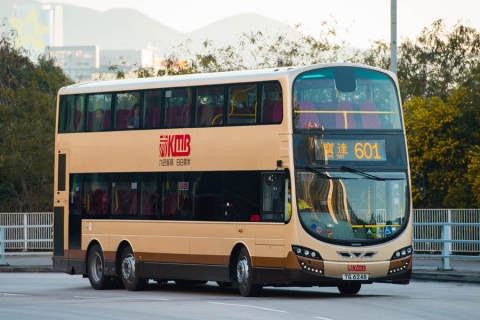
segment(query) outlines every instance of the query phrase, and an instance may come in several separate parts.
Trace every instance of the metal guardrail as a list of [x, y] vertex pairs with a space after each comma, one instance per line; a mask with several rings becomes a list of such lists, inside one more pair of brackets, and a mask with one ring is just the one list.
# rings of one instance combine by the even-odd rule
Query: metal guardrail
[[5, 255], [28, 255], [33, 254], [38, 255], [40, 254], [51, 255], [53, 250], [52, 228], [53, 218], [53, 213], [0, 213], [0, 250], [1, 264], [5, 265]]
[[[472, 259], [480, 259], [480, 209], [413, 209], [413, 237], [414, 257], [442, 258], [442, 269], [450, 269], [450, 258]], [[52, 254], [53, 248], [52, 231], [53, 213], [0, 213], [0, 255], [4, 264], [5, 255]]]
[[414, 257], [442, 258], [442, 269], [447, 270], [451, 270], [450, 261], [451, 258], [462, 259], [480, 260], [480, 209], [415, 209], [413, 213], [413, 222], [414, 232], [413, 237]]

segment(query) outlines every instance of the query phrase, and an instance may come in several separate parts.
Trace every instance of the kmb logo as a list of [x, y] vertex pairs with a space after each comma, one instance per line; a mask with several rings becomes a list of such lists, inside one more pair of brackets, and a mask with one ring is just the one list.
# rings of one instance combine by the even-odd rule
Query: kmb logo
[[190, 145], [191, 139], [190, 135], [187, 134], [183, 135], [160, 135], [159, 146], [159, 157], [180, 157], [189, 156], [191, 150]]
[[366, 265], [347, 265], [347, 271], [366, 271]]

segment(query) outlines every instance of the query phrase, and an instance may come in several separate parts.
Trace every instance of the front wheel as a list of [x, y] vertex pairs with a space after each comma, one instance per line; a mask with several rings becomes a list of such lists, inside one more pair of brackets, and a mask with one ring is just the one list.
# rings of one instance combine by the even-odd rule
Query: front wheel
[[147, 285], [147, 279], [140, 278], [136, 275], [136, 271], [135, 269], [136, 265], [132, 248], [129, 246], [123, 250], [121, 258], [121, 275], [122, 281], [126, 289], [130, 291], [140, 291], [145, 289]]
[[352, 295], [356, 294], [360, 291], [361, 287], [361, 283], [348, 283], [344, 284], [341, 284], [337, 286], [340, 293], [346, 295]]
[[88, 255], [87, 266], [88, 278], [90, 282], [92, 287], [97, 290], [103, 290], [112, 288], [114, 282], [111, 277], [106, 277], [104, 273], [104, 266], [105, 264], [104, 259], [103, 252], [99, 244], [95, 244], [91, 249]]
[[258, 296], [261, 292], [263, 288], [261, 284], [254, 284], [252, 279], [253, 275], [253, 270], [250, 256], [246, 248], [244, 246], [240, 251], [238, 256], [237, 263], [237, 275], [238, 287], [240, 292], [243, 296], [248, 297]]

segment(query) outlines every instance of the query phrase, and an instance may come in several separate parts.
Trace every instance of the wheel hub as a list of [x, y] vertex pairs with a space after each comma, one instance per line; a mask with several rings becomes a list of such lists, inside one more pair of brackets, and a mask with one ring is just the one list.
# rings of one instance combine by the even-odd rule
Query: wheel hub
[[91, 270], [94, 280], [98, 282], [101, 279], [103, 271], [102, 259], [98, 253], [95, 253], [91, 263]]
[[127, 255], [122, 262], [122, 274], [124, 278], [130, 282], [132, 282], [135, 278], [135, 261], [133, 255]]
[[248, 262], [245, 256], [242, 259], [238, 261], [237, 266], [237, 275], [238, 283], [244, 285], [245, 285], [248, 283], [249, 275], [249, 269]]

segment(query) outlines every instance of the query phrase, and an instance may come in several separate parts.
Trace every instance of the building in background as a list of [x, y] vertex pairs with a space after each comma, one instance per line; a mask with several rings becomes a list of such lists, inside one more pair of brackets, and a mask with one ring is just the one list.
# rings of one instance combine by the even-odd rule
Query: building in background
[[92, 80], [92, 73], [97, 73], [100, 67], [100, 59], [99, 46], [95, 45], [93, 46], [67, 46], [49, 47], [45, 48], [45, 54], [55, 59], [56, 65], [63, 69], [66, 75], [75, 82], [83, 82]]
[[[64, 46], [64, 38], [63, 6], [55, 4], [39, 4], [32, 3], [26, 4], [12, 5], [8, 20], [8, 27], [14, 29], [17, 34], [15, 45], [37, 53], [43, 53], [50, 56], [56, 60], [56, 65], [62, 68], [67, 76], [76, 82], [115, 78], [116, 71], [121, 71], [127, 74], [134, 69], [154, 67], [157, 49], [149, 47], [142, 49], [118, 50], [100, 50], [100, 46], [96, 44], [85, 46]], [[116, 66], [116, 70], [110, 70], [112, 66]]]
[[8, 22], [11, 28], [15, 29], [17, 33], [17, 37], [15, 43], [17, 47], [24, 47], [27, 49], [42, 52], [45, 47], [54, 46], [63, 46], [63, 7], [60, 5], [38, 4], [40, 5], [30, 4], [12, 5], [13, 12], [13, 16], [8, 17]]
[[155, 58], [155, 51], [151, 49], [142, 49], [138, 50], [102, 50], [100, 53], [100, 68], [107, 69], [111, 66], [116, 66], [122, 70], [128, 70], [133, 68], [137, 68], [141, 67], [146, 68], [153, 66], [153, 62]]

